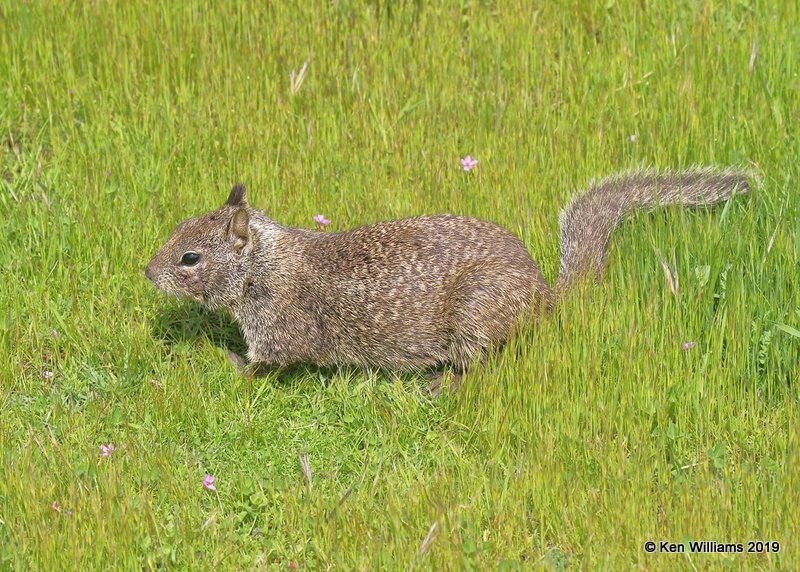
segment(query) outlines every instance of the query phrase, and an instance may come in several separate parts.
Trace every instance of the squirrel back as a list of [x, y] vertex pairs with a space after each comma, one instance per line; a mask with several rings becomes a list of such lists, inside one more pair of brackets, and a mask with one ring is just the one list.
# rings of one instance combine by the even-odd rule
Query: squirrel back
[[550, 288], [519, 238], [499, 225], [473, 218], [437, 215], [382, 222], [343, 232], [321, 232], [283, 226], [248, 205], [243, 185], [235, 186], [221, 209], [180, 224], [145, 269], [145, 275], [162, 291], [194, 299], [208, 306], [228, 308], [240, 324], [251, 361], [281, 366], [306, 361], [322, 365], [345, 364], [396, 369], [419, 369], [451, 364], [460, 372], [504, 344], [527, 317], [551, 310], [565, 293], [587, 273], [600, 277], [611, 232], [629, 212], [670, 205], [709, 206], [748, 190], [747, 174], [733, 170], [694, 169], [681, 172], [636, 172], [600, 180], [561, 212], [561, 267], [555, 288]]

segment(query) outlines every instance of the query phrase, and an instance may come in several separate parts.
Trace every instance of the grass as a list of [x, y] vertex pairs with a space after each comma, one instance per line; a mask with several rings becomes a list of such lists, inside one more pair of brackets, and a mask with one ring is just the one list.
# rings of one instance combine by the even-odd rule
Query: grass
[[[800, 202], [796, 191], [800, 175], [797, 4], [792, 2], [477, 2], [282, 2], [247, 6], [231, 2], [48, 3], [0, 0], [0, 220], [0, 566], [4, 569], [286, 569], [292, 563], [303, 569], [794, 569], [799, 559], [798, 384], [800, 377]], [[670, 211], [632, 219], [615, 232], [603, 284], [575, 292], [554, 318], [524, 333], [456, 393], [435, 401], [424, 398], [422, 376], [308, 368], [248, 382], [225, 360], [224, 349], [242, 350], [243, 342], [230, 318], [158, 294], [142, 275], [144, 265], [180, 220], [220, 206], [233, 182], [246, 182], [251, 203], [285, 224], [313, 227], [312, 215], [324, 213], [337, 231], [382, 219], [450, 211], [491, 219], [519, 233], [551, 282], [558, 272], [558, 209], [591, 179], [638, 166], [681, 167], [693, 164], [746, 165], [765, 177], [758, 191], [715, 211]], [[642, 545], [647, 540], [779, 541], [781, 552], [760, 554], [647, 554]], [[657, 253], [676, 254], [680, 295], [669, 292]], [[459, 158], [469, 153], [481, 162], [468, 175], [459, 169]], [[201, 488], [205, 473], [216, 475], [217, 495]], [[312, 476], [309, 484], [298, 458], [307, 452]], [[97, 446], [110, 441], [117, 451], [103, 459]]]

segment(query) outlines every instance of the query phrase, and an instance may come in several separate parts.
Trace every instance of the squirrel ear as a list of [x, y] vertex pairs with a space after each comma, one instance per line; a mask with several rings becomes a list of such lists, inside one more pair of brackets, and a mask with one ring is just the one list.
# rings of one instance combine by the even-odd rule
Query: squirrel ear
[[246, 193], [246, 189], [243, 184], [239, 183], [233, 187], [226, 202], [226, 205], [233, 206], [247, 206]]
[[228, 233], [234, 244], [234, 249], [239, 253], [249, 241], [249, 216], [247, 210], [243, 208], [236, 211], [232, 217], [228, 229]]

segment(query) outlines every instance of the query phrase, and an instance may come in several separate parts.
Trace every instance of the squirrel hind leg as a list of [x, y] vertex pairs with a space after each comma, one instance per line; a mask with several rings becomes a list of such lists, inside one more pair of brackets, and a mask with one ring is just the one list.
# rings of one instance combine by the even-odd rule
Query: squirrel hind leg
[[470, 367], [477, 361], [483, 363], [491, 353], [505, 344], [524, 320], [532, 312], [541, 312], [550, 307], [552, 294], [538, 271], [531, 261], [531, 268], [522, 270], [503, 264], [469, 268], [453, 286], [446, 315], [448, 335], [445, 360], [463, 371]]

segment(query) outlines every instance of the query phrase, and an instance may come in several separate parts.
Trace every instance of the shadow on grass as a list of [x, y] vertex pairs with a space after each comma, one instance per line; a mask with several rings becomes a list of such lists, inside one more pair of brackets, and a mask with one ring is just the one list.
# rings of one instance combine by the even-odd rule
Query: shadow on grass
[[224, 312], [210, 311], [198, 304], [191, 302], [183, 302], [179, 305], [169, 305], [162, 310], [153, 324], [153, 334], [157, 339], [161, 339], [171, 348], [176, 344], [188, 342], [195, 343], [208, 339], [215, 345], [223, 348], [242, 356], [246, 355], [247, 347], [236, 322], [231, 316]]

